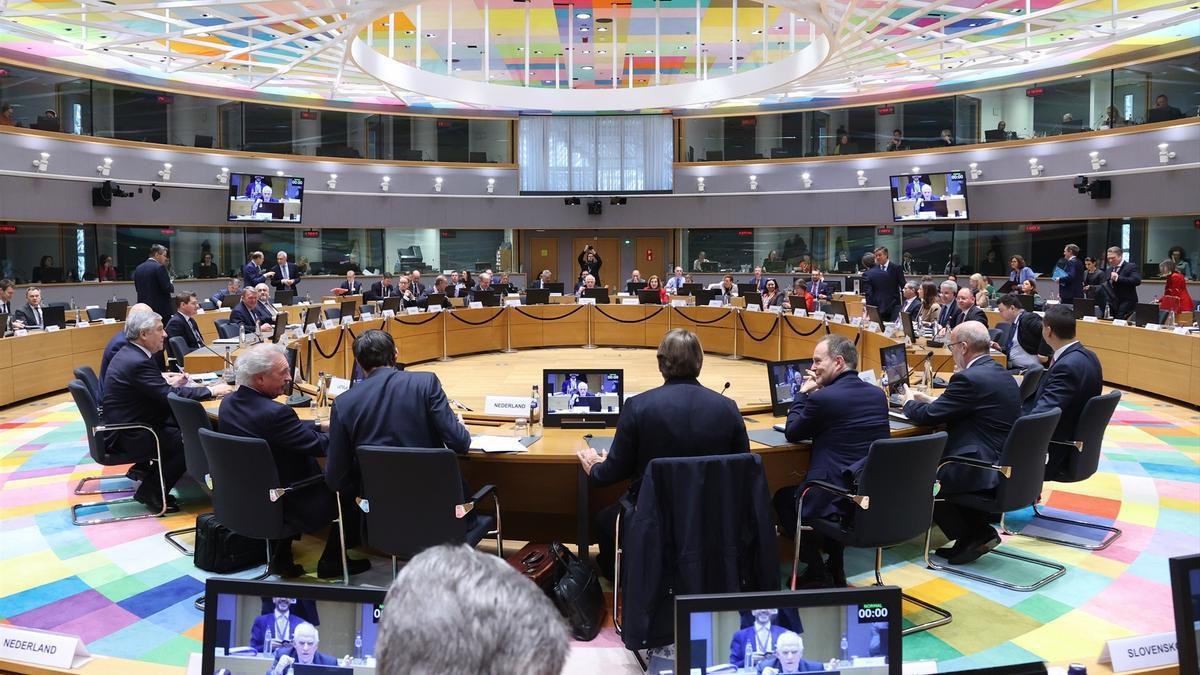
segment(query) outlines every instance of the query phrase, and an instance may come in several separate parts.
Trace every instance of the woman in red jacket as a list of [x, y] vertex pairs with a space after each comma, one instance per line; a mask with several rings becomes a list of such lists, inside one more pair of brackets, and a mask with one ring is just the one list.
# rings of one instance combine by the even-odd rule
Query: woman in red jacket
[[657, 290], [659, 293], [660, 303], [665, 305], [668, 304], [668, 297], [665, 289], [662, 285], [660, 278], [656, 275], [652, 275], [649, 279], [645, 290]]
[[1159, 298], [1160, 316], [1160, 323], [1164, 322], [1171, 311], [1177, 312], [1192, 311], [1195, 306], [1188, 292], [1186, 278], [1176, 270], [1176, 263], [1171, 259], [1166, 259], [1160, 263], [1160, 271], [1165, 280], [1164, 294]]

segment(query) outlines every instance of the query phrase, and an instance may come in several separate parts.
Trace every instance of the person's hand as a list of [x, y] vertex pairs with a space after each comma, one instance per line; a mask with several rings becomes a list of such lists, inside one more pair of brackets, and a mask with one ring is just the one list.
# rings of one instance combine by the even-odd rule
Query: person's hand
[[282, 282], [286, 285], [290, 286], [294, 284], [296, 280], [290, 279], [286, 279]]
[[1118, 274], [1115, 270], [1111, 272], [1110, 277], [1113, 282], [1117, 281], [1118, 279]]
[[269, 277], [273, 277], [276, 273], [273, 271], [267, 271], [263, 273], [263, 276]]
[[781, 671], [773, 667], [767, 666], [762, 669], [761, 675], [779, 675]]
[[353, 658], [349, 655], [345, 655], [344, 657], [338, 660], [338, 665], [341, 667], [353, 667]]
[[318, 425], [321, 431], [328, 432], [330, 427], [330, 418], [324, 418], [319, 420]]
[[222, 382], [209, 385], [208, 389], [214, 398], [222, 397], [232, 392], [234, 387], [230, 385]]
[[170, 387], [177, 387], [182, 386], [188, 382], [189, 376], [185, 373], [163, 373], [164, 380], [167, 382]]
[[455, 415], [460, 425], [466, 426], [463, 415], [461, 411], [455, 411]]
[[831, 658], [827, 664], [825, 669], [831, 671], [838, 670], [839, 662], [837, 658]]
[[997, 342], [993, 341], [989, 343], [989, 345], [990, 349], [994, 351], [1003, 351], [1001, 347]]
[[820, 388], [816, 375], [813, 370], [806, 370], [804, 380], [800, 390], [803, 394], [808, 394]]
[[[284, 641], [277, 638], [273, 638], [268, 642], [267, 649], [268, 651], [265, 653], [272, 654], [277, 650], [284, 645]], [[283, 657], [286, 658], [291, 658], [289, 657]]]
[[22, 320], [13, 320], [12, 325], [14, 329], [21, 329], [25, 328], [25, 322]]
[[274, 675], [282, 675], [288, 671], [288, 669], [294, 661], [294, 658], [288, 655], [281, 655], [273, 671]]
[[605, 461], [605, 457], [600, 455], [595, 449], [589, 447], [583, 450], [577, 451], [577, 456], [585, 473], [590, 476], [592, 470], [594, 466]]
[[273, 326], [268, 323], [263, 323], [260, 327], [260, 331], [264, 333], [269, 333], [273, 332]]

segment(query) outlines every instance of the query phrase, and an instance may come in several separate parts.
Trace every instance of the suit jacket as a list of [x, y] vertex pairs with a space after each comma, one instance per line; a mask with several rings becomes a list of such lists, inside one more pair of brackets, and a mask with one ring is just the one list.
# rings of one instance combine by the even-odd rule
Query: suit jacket
[[[995, 360], [985, 355], [951, 377], [944, 392], [932, 402], [909, 401], [904, 407], [904, 414], [917, 426], [930, 426], [945, 424], [948, 437], [943, 457], [966, 457], [995, 463], [1009, 432], [1021, 411], [1019, 388], [1014, 378]], [[970, 492], [993, 488], [998, 484], [999, 474], [993, 471], [958, 465], [949, 465], [939, 472], [943, 495]]]
[[872, 267], [863, 273], [864, 293], [867, 304], [877, 307], [881, 317], [885, 320], [894, 320], [901, 304], [901, 296], [900, 289], [906, 281], [900, 266], [889, 262], [886, 268], [879, 266]]
[[1025, 407], [1027, 414], [1045, 412], [1056, 407], [1063, 411], [1052, 439], [1062, 441], [1075, 440], [1079, 417], [1086, 402], [1102, 393], [1102, 366], [1097, 356], [1077, 341], [1067, 348], [1043, 374], [1034, 397]]
[[[159, 433], [161, 443], [164, 428], [177, 426], [167, 401], [167, 393], [174, 393], [185, 398], [204, 401], [212, 394], [207, 388], [185, 386], [172, 388], [164, 380], [157, 360], [153, 356], [148, 358], [138, 345], [130, 343], [120, 349], [109, 364], [104, 377], [102, 398], [105, 422], [111, 424], [131, 423], [136, 422], [152, 427]], [[104, 433], [104, 442], [110, 451], [129, 449], [144, 450], [147, 457], [153, 453], [154, 441], [147, 432], [139, 430]]]
[[123, 330], [119, 330], [110, 339], [103, 351], [98, 379], [101, 385], [101, 391], [103, 391], [103, 385], [108, 368], [112, 360], [115, 356], [128, 342]]
[[[738, 630], [731, 640], [729, 662], [740, 667], [745, 663], [745, 649], [748, 644], [752, 647], [752, 651], [759, 651], [756, 642], [756, 627], [752, 624], [751, 626]], [[767, 652], [774, 652], [774, 647], [779, 636], [788, 631], [782, 626], [772, 623], [769, 627], [769, 644], [765, 645]]]
[[491, 291], [495, 293], [499, 296], [502, 290], [497, 286], [489, 284], [489, 288], [482, 288], [481, 286], [477, 285], [469, 290], [467, 294], [468, 302], [475, 301], [475, 293], [478, 291]]
[[428, 294], [428, 290], [424, 284], [417, 282], [415, 283], [410, 281], [410, 289], [416, 297], [420, 298]]
[[960, 310], [955, 315], [950, 326], [956, 327], [966, 321], [977, 321], [982, 323], [988, 327], [988, 319], [986, 313], [976, 305], [972, 305], [965, 313]]
[[1043, 324], [1042, 317], [1035, 313], [1022, 311], [1017, 317], [1014, 324], [1009, 326], [1001, 343], [1007, 356], [1011, 345], [1013, 325], [1016, 326], [1017, 333], [1016, 338], [1022, 349], [1027, 353], [1034, 356], [1051, 356], [1053, 352], [1045, 342], [1042, 336], [1042, 330]]
[[[289, 287], [282, 283], [283, 275], [283, 267], [279, 265], [275, 265], [271, 269], [275, 274], [270, 283], [278, 290], [288, 290]], [[290, 262], [286, 264], [288, 278], [295, 281], [289, 289], [294, 290], [298, 287], [302, 275], [295, 264]]]
[[952, 326], [957, 325], [956, 321], [957, 317], [960, 312], [956, 302], [951, 301], [948, 305], [941, 307], [939, 315], [937, 319], [937, 323], [942, 326]]
[[174, 287], [170, 280], [166, 267], [152, 259], [148, 259], [135, 268], [133, 279], [137, 296], [137, 302], [147, 304], [164, 319], [169, 318], [173, 311], [171, 296], [174, 291]]
[[734, 400], [702, 386], [696, 379], [669, 379], [661, 386], [629, 398], [621, 411], [611, 448], [605, 461], [594, 466], [590, 476], [591, 482], [598, 485], [608, 485], [630, 479], [629, 495], [636, 496], [647, 464], [654, 458], [719, 455], [749, 452], [749, 442], [744, 422]]
[[[294, 647], [281, 648], [275, 652], [271, 667], [267, 671], [268, 675], [272, 673], [281, 656], [287, 655], [292, 658], [294, 662], [298, 662], [297, 654]], [[316, 665], [324, 665], [337, 666], [338, 662], [336, 658], [318, 651], [314, 655], [312, 663]]]
[[[530, 288], [536, 289], [540, 289], [547, 288], [545, 284], [553, 282], [545, 282], [539, 277], [528, 286]], [[447, 290], [447, 294], [449, 297], [449, 290]]]
[[258, 327], [265, 323], [274, 325], [274, 319], [262, 305], [261, 301], [254, 307], [253, 313], [243, 302], [238, 303], [231, 311], [230, 318], [231, 322], [245, 326], [248, 332], [256, 331]]
[[6, 302], [0, 301], [0, 314], [10, 314], [14, 313], [15, 309], [10, 302]]
[[263, 269], [257, 264], [252, 261], [248, 261], [243, 267], [244, 287], [253, 287], [260, 283], [267, 283], [267, 278], [263, 273]]
[[[267, 440], [279, 475], [280, 487], [287, 486], [304, 479], [323, 474], [315, 458], [325, 456], [329, 441], [327, 434], [318, 430], [313, 423], [301, 421], [292, 408], [277, 402], [246, 385], [242, 385], [220, 402], [219, 429], [221, 433]], [[337, 516], [333, 493], [324, 484], [315, 484], [285, 495], [282, 501], [285, 522], [310, 532], [329, 524]]]
[[749, 278], [746, 283], [751, 283], [755, 284], [755, 290], [761, 294], [765, 292], [766, 286], [766, 282], [768, 277], [764, 275], [756, 281], [754, 277]]
[[[861, 466], [873, 441], [890, 437], [887, 397], [880, 388], [861, 381], [856, 371], [848, 369], [827, 386], [806, 394], [799, 394], [788, 413], [784, 436], [792, 443], [811, 439], [812, 447], [806, 480], [822, 480], [847, 488], [851, 487], [851, 474]], [[821, 490], [809, 491], [804, 503], [804, 518], [830, 518], [846, 512], [839, 507], [844, 502]]]
[[33, 307], [27, 304], [25, 306], [15, 311], [10, 317], [12, 321], [23, 321], [27, 329], [32, 327], [44, 328], [44, 317], [45, 307], [40, 305], [37, 312]]
[[819, 296], [824, 295], [828, 297], [829, 293], [829, 288], [826, 281], [814, 282], [810, 281], [807, 285], [807, 287], [809, 294], [819, 298]]
[[[252, 626], [249, 645], [259, 653], [263, 653], [265, 633], [268, 628], [272, 631], [273, 637], [278, 638], [275, 634], [275, 615], [273, 611], [270, 613], [261, 615], [255, 618]], [[290, 638], [295, 628], [302, 623], [306, 620], [298, 616], [293, 612], [288, 613], [288, 637]]]
[[363, 293], [363, 286], [361, 281], [355, 280], [352, 287], [348, 281], [343, 281], [338, 287], [347, 290], [347, 295], [357, 295]]
[[903, 303], [902, 311], [907, 313], [914, 319], [918, 318], [922, 309], [922, 304], [919, 297], [915, 297]]
[[1105, 273], [1106, 285], [1120, 307], [1127, 306], [1129, 313], [1133, 311], [1137, 302], [1137, 288], [1141, 283], [1142, 279], [1137, 265], [1129, 261], [1123, 261], [1116, 269], [1118, 277], [1115, 282], [1111, 280], [1112, 267], [1108, 268]]
[[[801, 658], [799, 661], [796, 672], [819, 672], [824, 670], [824, 664], [817, 662]], [[757, 673], [762, 673], [765, 668], [770, 667], [780, 672], [784, 672], [777, 656], [772, 656], [771, 658], [765, 659], [758, 664], [757, 669]]]
[[183, 337], [190, 349], [195, 350], [202, 346], [204, 343], [199, 331], [198, 326], [193, 318], [188, 318], [177, 312], [170, 317], [165, 327], [165, 331], [168, 338], [175, 337]]
[[393, 283], [385, 288], [382, 281], [373, 282], [369, 295], [368, 300], [378, 300], [387, 297], [399, 296], [399, 291], [397, 285]]
[[[209, 299], [219, 309], [222, 305], [223, 299], [231, 294], [226, 287], [212, 294]], [[235, 291], [232, 295], [240, 295], [240, 291]]]
[[1065, 268], [1066, 275], [1058, 279], [1060, 300], [1064, 304], [1071, 304], [1075, 298], [1084, 297], [1083, 290], [1083, 283], [1085, 268], [1081, 260], [1076, 256], [1066, 261]]
[[470, 433], [458, 420], [450, 408], [448, 400], [436, 375], [428, 372], [405, 372], [380, 367], [349, 390], [338, 396], [331, 410], [328, 457], [325, 474], [328, 485], [335, 490], [359, 490], [359, 470], [355, 454], [356, 448], [368, 445], [420, 448], [448, 448], [460, 454], [466, 454], [470, 444]]

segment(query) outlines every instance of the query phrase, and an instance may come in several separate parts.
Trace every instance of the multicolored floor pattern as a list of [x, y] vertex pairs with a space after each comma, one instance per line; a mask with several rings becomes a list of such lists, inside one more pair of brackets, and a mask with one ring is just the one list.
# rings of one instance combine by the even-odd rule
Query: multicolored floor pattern
[[[1096, 553], [1008, 536], [1003, 545], [1067, 564], [1068, 574], [1033, 593], [1012, 592], [923, 568], [919, 541], [885, 552], [884, 580], [954, 612], [952, 624], [904, 639], [904, 660], [937, 659], [941, 671], [1033, 660], [1061, 662], [1096, 659], [1107, 638], [1173, 629], [1167, 558], [1200, 551], [1200, 412], [1127, 392], [1107, 434], [1099, 474], [1083, 484], [1056, 486], [1046, 492], [1047, 511], [1066, 510], [1124, 529], [1124, 535], [1110, 548]], [[0, 425], [0, 622], [81, 635], [93, 653], [181, 667], [201, 645], [201, 614], [192, 606], [207, 576], [163, 540], [164, 531], [190, 526], [206, 505], [181, 483], [186, 512], [162, 519], [134, 521], [117, 526], [73, 527], [68, 505], [81, 499], [71, 493], [79, 478], [100, 472], [89, 460], [81, 419], [64, 395], [21, 406]], [[632, 665], [611, 627], [572, 654], [571, 672], [614, 672]], [[1036, 571], [1018, 562], [992, 556], [977, 564], [1010, 580], [1025, 581]], [[871, 553], [858, 550], [846, 555], [852, 584], [870, 583]], [[307, 537], [297, 548], [297, 559], [311, 569], [320, 543]], [[1010, 514], [1010, 525], [1019, 525], [1029, 514]], [[906, 618], [921, 620], [915, 608], [906, 606]]]

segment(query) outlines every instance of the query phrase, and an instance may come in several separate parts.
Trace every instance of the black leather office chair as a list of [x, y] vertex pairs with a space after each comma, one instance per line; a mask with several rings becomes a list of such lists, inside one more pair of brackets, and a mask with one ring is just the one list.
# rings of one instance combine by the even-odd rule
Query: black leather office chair
[[[90, 457], [101, 466], [115, 466], [131, 464], [148, 459], [153, 459], [161, 464], [161, 452], [156, 432], [149, 426], [137, 423], [106, 425], [102, 423], [95, 401], [84, 384], [79, 381], [70, 381], [67, 386], [84, 421]], [[103, 507], [111, 509], [113, 505], [131, 503], [137, 501], [131, 496], [117, 499], [75, 504], [71, 507], [72, 523], [77, 526], [100, 524], [163, 516], [166, 510], [166, 490], [160, 474], [156, 471], [152, 474], [158, 476], [163, 507], [159, 512], [104, 518], [92, 518], [81, 520], [78, 513], [81, 509]], [[116, 453], [108, 451], [102, 433], [118, 433], [127, 429], [140, 429], [149, 432], [154, 439], [153, 452], [147, 447], [136, 453]], [[112, 490], [97, 492], [82, 492], [83, 485], [91, 481], [103, 481], [116, 479], [127, 480], [124, 475], [88, 477], [81, 479], [75, 489], [76, 494], [96, 494], [132, 491], [132, 487], [121, 490]]]
[[184, 372], [185, 356], [191, 351], [184, 337], [180, 336], [174, 336], [167, 339], [167, 344], [168, 352], [175, 364], [177, 371]]
[[[1097, 470], [1105, 431], [1120, 401], [1121, 391], [1114, 390], [1106, 394], [1092, 397], [1085, 405], [1078, 421], [1077, 432], [1079, 439], [1071, 442], [1051, 441], [1050, 445], [1068, 453], [1066, 462], [1055, 473], [1044, 476], [1046, 481], [1070, 483], [1080, 482], [1091, 477]], [[1123, 534], [1119, 528], [1083, 521], [1045, 515], [1040, 511], [1037, 502], [1033, 506], [1033, 520], [1041, 519], [1109, 533], [1100, 542], [1090, 543], [1011, 531], [1004, 529], [1006, 534], [1018, 535], [1087, 550], [1103, 550]]]
[[[82, 382], [87, 388], [89, 393], [95, 402], [101, 401], [101, 390], [99, 381], [97, 376], [91, 367], [85, 365], [74, 369], [73, 374], [76, 380]], [[96, 410], [100, 410], [99, 404]], [[80, 492], [76, 494], [86, 494]]]
[[[993, 490], [947, 496], [949, 502], [991, 513], [1000, 513], [1027, 508], [1040, 499], [1049, 442], [1062, 412], [1055, 408], [1047, 412], [1023, 416], [1014, 423], [995, 465], [980, 460], [958, 457], [946, 458], [941, 465], [963, 464], [985, 471], [994, 471], [1002, 474], [997, 487]], [[962, 566], [946, 566], [932, 562], [930, 555], [930, 543], [932, 528], [926, 533], [925, 548], [925, 563], [928, 568], [952, 573], [1011, 590], [1027, 592], [1035, 590], [1062, 576], [1067, 569], [1061, 564], [994, 548], [989, 554], [1018, 560], [1051, 569], [1051, 573], [1030, 584], [1017, 584], [971, 571]]]
[[89, 321], [98, 321], [106, 317], [106, 307], [91, 307], [86, 309], [87, 317]]
[[[366, 529], [365, 545], [391, 555], [395, 576], [397, 559], [408, 560], [427, 548], [446, 543], [464, 543], [474, 547], [486, 536], [495, 536], [499, 557], [504, 556], [498, 495], [493, 485], [483, 485], [468, 499], [464, 499], [457, 455], [447, 448], [400, 448], [380, 446], [364, 446], [356, 450], [362, 477], [363, 498], [370, 506], [365, 513]], [[465, 517], [479, 505], [480, 500], [490, 495], [494, 505], [494, 516], [478, 513], [473, 520]]]
[[[184, 450], [186, 473], [208, 496], [212, 494], [208, 462], [199, 438], [200, 429], [213, 429], [208, 413], [199, 401], [181, 397], [173, 393], [168, 393], [168, 403], [181, 432]], [[164, 534], [164, 538], [179, 551], [189, 556], [194, 555], [194, 551], [182, 545], [176, 538], [181, 534], [195, 533], [195, 526], [170, 531]]]
[[[801, 540], [805, 527], [802, 518], [804, 496], [813, 489], [824, 490], [852, 503], [853, 518], [848, 524], [824, 519], [814, 519], [806, 522], [812, 529], [849, 547], [875, 549], [875, 585], [882, 586], [882, 548], [903, 544], [930, 529], [935, 495], [938, 488], [936, 476], [947, 436], [944, 431], [929, 435], [875, 441], [871, 445], [856, 494], [824, 481], [807, 481], [799, 499], [796, 542], [790, 587], [795, 590], [799, 564]], [[903, 634], [907, 635], [950, 623], [953, 617], [949, 611], [903, 593], [902, 598], [936, 614], [940, 618], [903, 629]]]
[[219, 319], [216, 325], [220, 339], [238, 338], [240, 334], [240, 325], [227, 320], [222, 324]]
[[[302, 533], [298, 526], [287, 524], [284, 518], [283, 507], [279, 500], [287, 493], [324, 482], [324, 475], [318, 474], [289, 486], [281, 486], [276, 467], [267, 442], [262, 439], [224, 434], [200, 427], [198, 436], [208, 462], [211, 479], [214, 514], [219, 522], [241, 536], [265, 540], [267, 566], [256, 579], [266, 578], [271, 572], [271, 540], [288, 540]], [[348, 570], [344, 570], [344, 579], [348, 582]]]
[[1022, 403], [1026, 402], [1036, 394], [1038, 386], [1045, 370], [1043, 366], [1039, 365], [1033, 365], [1022, 372], [1022, 380], [1019, 387], [1019, 395]]
[[221, 326], [225, 325], [230, 323], [230, 319], [226, 318], [219, 318], [215, 319], [213, 323], [215, 328], [219, 331]]
[[217, 305], [213, 303], [211, 299], [204, 299], [200, 301], [200, 307], [206, 311], [211, 311], [217, 309]]

